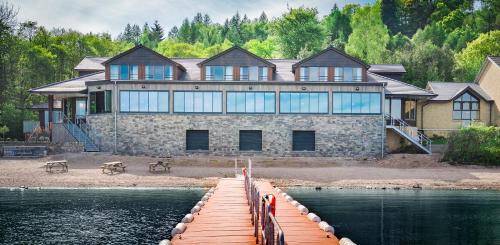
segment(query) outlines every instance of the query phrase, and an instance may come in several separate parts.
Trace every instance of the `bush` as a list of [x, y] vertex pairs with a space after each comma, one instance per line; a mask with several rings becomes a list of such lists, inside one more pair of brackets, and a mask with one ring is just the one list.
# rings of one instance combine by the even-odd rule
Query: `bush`
[[469, 164], [474, 163], [486, 165], [495, 165], [500, 166], [500, 127], [489, 127], [478, 125], [472, 125], [461, 129], [457, 132], [452, 134], [448, 140], [449, 144], [448, 150], [445, 153], [444, 160], [453, 162]]

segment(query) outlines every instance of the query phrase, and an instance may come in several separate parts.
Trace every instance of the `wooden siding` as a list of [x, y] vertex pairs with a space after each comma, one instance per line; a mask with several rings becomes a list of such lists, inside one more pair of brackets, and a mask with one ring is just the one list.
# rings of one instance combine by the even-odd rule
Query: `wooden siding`
[[330, 81], [334, 81], [334, 68], [333, 66], [329, 66], [328, 69], [328, 73], [327, 71], [328, 76], [327, 80]]
[[313, 58], [302, 63], [301, 66], [323, 66], [344, 67], [363, 67], [363, 65], [362, 65], [356, 61], [338, 53], [334, 51], [330, 50], [327, 51]]
[[138, 79], [140, 80], [144, 80], [145, 78], [145, 66], [144, 64], [140, 64], [138, 67]]
[[143, 48], [139, 48], [134, 51], [123, 56], [115, 60], [113, 60], [108, 64], [106, 65], [113, 64], [153, 64], [162, 65], [169, 64], [175, 67], [175, 63], [171, 62], [166, 59]]
[[234, 66], [233, 67], [233, 80], [238, 81], [240, 80], [240, 66], [236, 65]]
[[273, 81], [274, 79], [273, 80], [274, 69], [272, 67], [268, 67], [268, 81]]
[[268, 64], [263, 61], [244, 52], [238, 49], [235, 49], [221, 56], [207, 62], [202, 65], [209, 66], [217, 65], [230, 66], [228, 65], [235, 66], [237, 65], [242, 66], [268, 66]]
[[206, 80], [205, 78], [205, 74], [206, 70], [205, 72], [205, 67], [204, 65], [200, 65], [200, 79], [201, 81], [205, 81]]
[[105, 68], [105, 80], [110, 80], [110, 69], [109, 65], [106, 65]]
[[295, 69], [295, 74], [294, 72], [295, 77], [295, 81], [300, 81], [300, 66], [297, 66]]

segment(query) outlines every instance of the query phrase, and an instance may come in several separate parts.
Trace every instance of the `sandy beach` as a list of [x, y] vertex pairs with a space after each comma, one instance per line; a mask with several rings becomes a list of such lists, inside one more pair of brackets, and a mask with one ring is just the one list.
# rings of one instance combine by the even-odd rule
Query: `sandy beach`
[[[381, 160], [351, 160], [328, 158], [280, 158], [258, 157], [252, 158], [254, 177], [267, 179], [280, 186], [314, 186], [348, 188], [398, 188], [451, 189], [489, 189], [500, 190], [500, 168], [496, 167], [469, 166], [465, 165], [458, 166], [439, 162], [439, 155], [393, 154]], [[234, 157], [214, 157], [210, 156], [176, 157], [170, 173], [148, 173], [148, 162], [157, 162], [158, 158], [114, 155], [107, 153], [82, 153], [80, 154], [63, 154], [34, 159], [12, 159], [0, 158], [0, 187], [16, 187], [20, 186], [37, 187], [177, 187], [186, 186], [207, 187], [216, 185], [220, 177], [234, 177]], [[110, 175], [101, 173], [100, 167], [102, 162], [117, 161], [123, 161], [127, 168], [125, 173]], [[56, 172], [47, 174], [43, 167], [45, 161], [67, 159], [69, 167], [69, 173]]]

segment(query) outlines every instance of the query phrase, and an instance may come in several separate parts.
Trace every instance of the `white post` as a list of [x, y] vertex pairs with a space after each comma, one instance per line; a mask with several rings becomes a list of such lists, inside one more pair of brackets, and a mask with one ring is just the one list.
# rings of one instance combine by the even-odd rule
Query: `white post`
[[248, 159], [249, 163], [249, 166], [248, 175], [250, 179], [252, 176], [252, 163], [251, 159]]

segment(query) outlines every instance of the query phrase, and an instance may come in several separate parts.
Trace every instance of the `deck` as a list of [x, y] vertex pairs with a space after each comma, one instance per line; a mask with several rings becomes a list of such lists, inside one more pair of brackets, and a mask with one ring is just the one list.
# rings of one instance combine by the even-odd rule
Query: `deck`
[[[213, 195], [200, 211], [194, 215], [194, 220], [188, 224], [185, 232], [172, 238], [172, 244], [178, 245], [191, 244], [256, 244], [256, 239], [254, 236], [254, 227], [251, 222], [251, 216], [248, 203], [243, 179], [229, 178], [225, 178], [220, 180]], [[339, 241], [336, 237], [321, 230], [318, 226], [318, 224], [308, 220], [306, 215], [301, 215], [299, 211], [276, 192], [269, 182], [260, 181], [256, 183], [261, 193], [270, 194], [274, 194], [277, 196], [276, 207], [276, 219], [284, 232], [285, 244], [331, 244], [338, 245]], [[261, 236], [258, 241], [262, 243]]]

